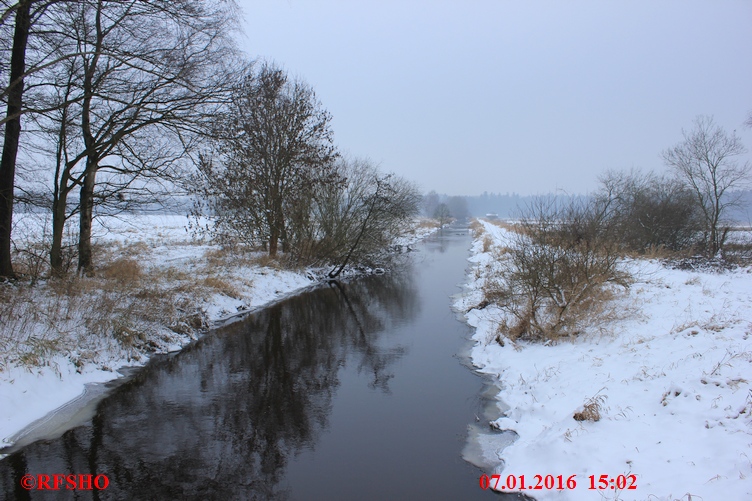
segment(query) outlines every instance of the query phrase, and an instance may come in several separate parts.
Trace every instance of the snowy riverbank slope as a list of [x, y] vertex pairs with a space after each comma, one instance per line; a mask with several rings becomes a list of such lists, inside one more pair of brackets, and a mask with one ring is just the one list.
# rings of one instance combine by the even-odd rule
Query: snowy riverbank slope
[[[525, 477], [526, 493], [538, 499], [575, 500], [681, 500], [752, 499], [752, 269], [748, 267], [720, 272], [704, 272], [669, 269], [657, 261], [637, 260], [625, 264], [635, 276], [635, 282], [619, 302], [625, 316], [575, 341], [548, 346], [525, 343], [496, 342], [496, 321], [502, 313], [494, 306], [471, 310], [481, 302], [484, 279], [494, 268], [493, 250], [503, 247], [509, 236], [505, 229], [483, 221], [483, 231], [475, 238], [468, 292], [455, 304], [475, 329], [472, 361], [481, 371], [497, 377], [499, 416], [491, 425], [502, 430], [514, 430], [520, 437], [511, 445], [499, 451], [490, 435], [481, 434], [483, 458], [489, 467], [488, 475], [501, 473], [501, 487], [509, 475]], [[575, 474], [576, 488], [563, 490], [551, 489], [529, 490], [537, 481], [535, 475], [569, 478]], [[600, 405], [600, 421], [577, 421], [572, 417], [589, 403]], [[625, 489], [610, 480], [626, 480]], [[600, 475], [609, 475], [601, 485]]]
[[[224, 251], [214, 244], [194, 240], [186, 230], [187, 218], [177, 215], [129, 215], [127, 219], [101, 219], [96, 230], [97, 256], [107, 256], [96, 277], [62, 282], [68, 290], [61, 292], [54, 282], [42, 280], [33, 286], [2, 284], [0, 301], [5, 317], [0, 322], [0, 449], [21, 439], [18, 432], [57, 409], [82, 396], [88, 383], [106, 382], [119, 377], [118, 368], [145, 365], [150, 354], [177, 351], [197, 337], [195, 329], [242, 312], [253, 310], [315, 285], [317, 280], [311, 270], [292, 271], [280, 269], [263, 255], [239, 256]], [[14, 233], [19, 245], [33, 246], [40, 239], [44, 223], [32, 214], [17, 217]], [[405, 245], [418, 240], [435, 229], [424, 223], [399, 243]]]

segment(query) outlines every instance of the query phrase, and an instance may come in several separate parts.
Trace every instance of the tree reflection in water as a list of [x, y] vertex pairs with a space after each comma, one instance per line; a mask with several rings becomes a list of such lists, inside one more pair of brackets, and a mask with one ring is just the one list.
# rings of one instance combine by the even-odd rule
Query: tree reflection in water
[[[88, 425], [68, 431], [60, 439], [34, 443], [0, 462], [0, 492], [2, 499], [204, 499], [286, 499], [287, 493], [277, 488], [289, 459], [305, 448], [313, 448], [321, 431], [327, 428], [340, 368], [353, 361], [361, 371], [372, 374], [369, 387], [389, 393], [390, 367], [404, 352], [404, 347], [379, 347], [380, 336], [393, 322], [400, 323], [416, 316], [419, 306], [409, 270], [399, 273], [361, 279], [342, 285], [334, 285], [295, 297], [216, 331], [176, 355], [154, 361], [99, 404], [97, 414]], [[25, 491], [19, 488], [20, 477], [26, 474], [76, 473], [106, 474], [111, 482], [105, 491]]]

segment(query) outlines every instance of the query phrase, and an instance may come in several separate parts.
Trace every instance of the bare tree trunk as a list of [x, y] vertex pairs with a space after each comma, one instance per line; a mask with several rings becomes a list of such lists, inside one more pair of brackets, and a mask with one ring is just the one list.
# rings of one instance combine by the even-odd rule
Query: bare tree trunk
[[278, 236], [279, 238], [278, 231], [276, 225], [272, 225], [270, 229], [269, 246], [269, 257], [276, 257], [278, 249]]
[[80, 191], [79, 226], [78, 263], [78, 271], [82, 274], [88, 274], [91, 268], [92, 260], [91, 234], [93, 211], [93, 197], [95, 185], [96, 173], [99, 166], [99, 161], [96, 142], [91, 125], [91, 109], [94, 90], [94, 77], [102, 51], [104, 36], [101, 23], [103, 6], [103, 1], [99, 0], [97, 4], [95, 19], [96, 37], [92, 59], [85, 64], [85, 70], [83, 86], [84, 96], [82, 110], [81, 125], [83, 138], [86, 149], [86, 165], [83, 184]]
[[91, 157], [87, 159], [87, 172], [80, 193], [80, 207], [79, 211], [80, 221], [78, 250], [79, 254], [78, 259], [78, 269], [79, 273], [84, 274], [90, 273], [92, 262], [92, 246], [91, 242], [95, 180], [98, 165], [97, 159]]
[[62, 249], [62, 240], [66, 215], [67, 193], [63, 193], [53, 201], [52, 218], [52, 243], [50, 251], [50, 264], [53, 275], [61, 275], [63, 270]]
[[56, 172], [55, 186], [55, 190], [53, 194], [52, 217], [52, 239], [50, 251], [50, 263], [52, 275], [59, 276], [63, 274], [62, 242], [65, 224], [67, 220], [67, 198], [74, 185], [69, 184], [71, 179], [70, 176], [70, 165], [65, 165], [59, 180]]
[[52, 241], [50, 251], [50, 263], [52, 275], [59, 276], [63, 274], [62, 245], [63, 232], [66, 220], [67, 198], [68, 194], [73, 187], [69, 185], [71, 165], [68, 164], [66, 151], [68, 126], [68, 113], [69, 109], [67, 102], [70, 95], [73, 74], [71, 70], [66, 89], [57, 137], [56, 158], [56, 164], [53, 195], [52, 218]]
[[284, 237], [284, 220], [282, 210], [282, 198], [279, 193], [279, 189], [276, 188], [271, 191], [271, 198], [272, 210], [268, 217], [269, 225], [270, 223], [269, 256], [272, 257], [276, 257], [278, 250], [280, 237]]
[[278, 220], [274, 211], [272, 211], [267, 214], [267, 223], [269, 226], [269, 248], [268, 255], [271, 257], [276, 257], [278, 250], [279, 231]]
[[19, 1], [16, 13], [14, 35], [10, 66], [10, 78], [6, 116], [9, 120], [5, 123], [4, 140], [2, 158], [0, 162], [0, 276], [7, 277], [14, 277], [11, 259], [11, 236], [14, 199], [15, 171], [21, 128], [22, 99], [24, 87], [23, 78], [25, 70], [25, 58], [30, 26], [30, 14], [31, 0]]

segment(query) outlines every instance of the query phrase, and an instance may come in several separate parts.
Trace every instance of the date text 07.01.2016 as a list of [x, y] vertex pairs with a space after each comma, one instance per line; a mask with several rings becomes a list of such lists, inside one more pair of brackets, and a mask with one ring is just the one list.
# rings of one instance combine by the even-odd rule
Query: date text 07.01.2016
[[[563, 475], [543, 475], [537, 474], [532, 477], [532, 481], [524, 475], [509, 475], [505, 477], [497, 474], [489, 476], [484, 474], [479, 478], [480, 487], [485, 490], [490, 488], [499, 491], [507, 490], [511, 491], [532, 490], [572, 490], [578, 487], [577, 475], [571, 475], [567, 477]], [[598, 476], [592, 475], [587, 476], [587, 488], [591, 490], [637, 490], [636, 475], [632, 474], [624, 474], [613, 476], [603, 474]]]

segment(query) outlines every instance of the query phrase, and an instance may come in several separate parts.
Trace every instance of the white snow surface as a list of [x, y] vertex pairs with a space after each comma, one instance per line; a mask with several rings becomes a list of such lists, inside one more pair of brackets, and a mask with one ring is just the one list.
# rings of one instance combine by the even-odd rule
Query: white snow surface
[[[75, 367], [69, 357], [58, 356], [46, 361], [46, 366], [32, 368], [19, 366], [7, 367], [0, 371], [0, 448], [10, 446], [31, 429], [59, 414], [70, 414], [70, 402], [84, 400], [86, 385], [110, 381], [122, 376], [117, 371], [122, 367], [144, 365], [149, 357], [128, 358], [120, 351], [114, 350], [110, 352], [97, 354], [98, 364], [89, 364], [82, 368]], [[94, 241], [100, 243], [114, 242], [130, 245], [138, 242], [148, 247], [148, 253], [138, 256], [141, 266], [148, 270], [172, 268], [191, 274], [209, 250], [216, 249], [217, 245], [196, 243], [186, 229], [188, 218], [180, 215], [131, 215], [124, 218], [100, 218], [94, 230]], [[218, 293], [212, 295], [202, 307], [210, 321], [221, 321], [245, 311], [254, 310], [301, 291], [316, 284], [312, 270], [290, 271], [260, 266], [240, 265], [230, 270], [222, 270], [222, 279], [230, 283], [240, 293], [240, 297], [231, 297]], [[32, 241], [39, 238], [45, 222], [34, 215], [19, 214], [14, 225], [14, 235]], [[173, 340], [166, 345], [166, 351], [177, 351], [194, 339], [193, 335], [177, 335], [163, 326]], [[411, 235], [400, 240], [400, 244], [407, 245], [422, 238], [435, 230], [424, 227], [416, 227]]]
[[[489, 425], [519, 434], [513, 445], [496, 447], [493, 433], [479, 435], [488, 476], [501, 473], [501, 486], [508, 475], [525, 476], [526, 494], [540, 500], [735, 500], [752, 498], [752, 267], [720, 272], [701, 272], [670, 269], [656, 261], [638, 260], [623, 263], [634, 274], [636, 281], [618, 301], [626, 315], [577, 339], [547, 346], [506, 340], [503, 347], [496, 341], [498, 320], [502, 313], [495, 305], [473, 310], [482, 298], [481, 289], [485, 278], [494, 268], [493, 250], [505, 246], [509, 235], [504, 229], [482, 220], [484, 230], [474, 240], [467, 291], [457, 299], [455, 306], [466, 314], [467, 323], [476, 328], [471, 356], [474, 366], [497, 381], [498, 418]], [[564, 480], [575, 474], [576, 488], [528, 490], [536, 475], [562, 475]], [[589, 489], [591, 474], [597, 487], [601, 474], [615, 480], [620, 475], [634, 475], [636, 489]], [[602, 405], [599, 421], [577, 421], [573, 417], [591, 399], [601, 399]]]

